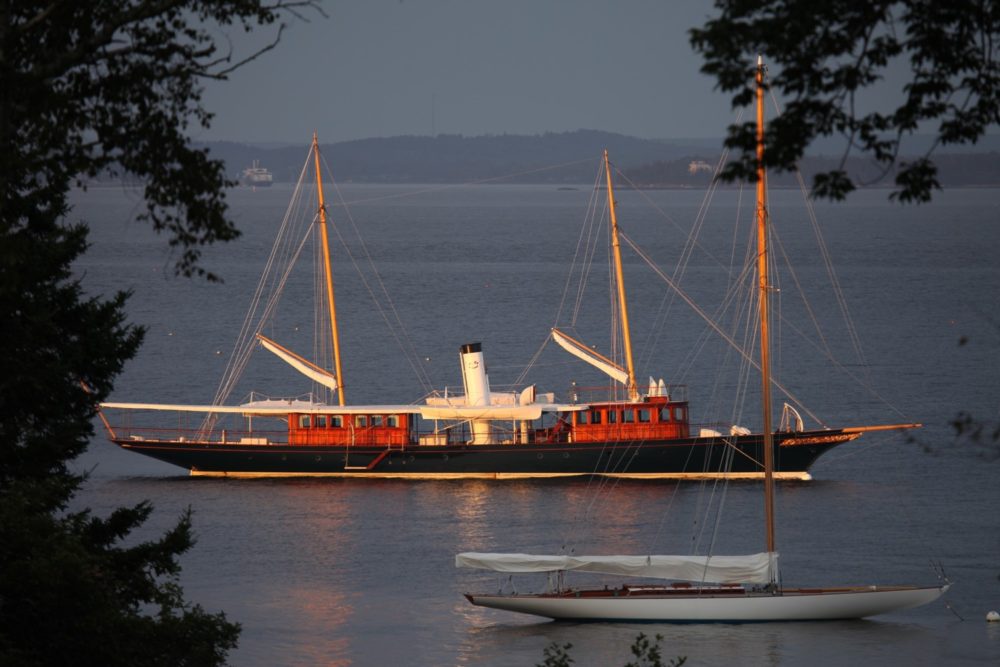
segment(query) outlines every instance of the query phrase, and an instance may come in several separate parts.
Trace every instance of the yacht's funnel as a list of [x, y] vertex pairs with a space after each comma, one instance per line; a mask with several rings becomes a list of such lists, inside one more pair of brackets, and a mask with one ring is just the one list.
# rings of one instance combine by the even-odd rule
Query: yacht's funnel
[[484, 406], [490, 404], [490, 392], [489, 381], [480, 342], [462, 345], [460, 352], [466, 401], [467, 406]]
[[[460, 357], [462, 365], [463, 379], [467, 406], [489, 406], [491, 402], [489, 382], [480, 342], [464, 344], [460, 350]], [[473, 437], [471, 444], [488, 444], [490, 440], [490, 420], [474, 420], [471, 423]]]

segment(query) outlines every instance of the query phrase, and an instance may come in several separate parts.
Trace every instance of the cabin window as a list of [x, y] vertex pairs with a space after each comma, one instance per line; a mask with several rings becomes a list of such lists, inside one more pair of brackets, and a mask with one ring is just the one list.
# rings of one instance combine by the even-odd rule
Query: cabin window
[[631, 409], [627, 409], [622, 412], [622, 418], [623, 423], [634, 423], [635, 419], [634, 411]]
[[598, 410], [593, 410], [591, 413], [591, 424], [602, 424], [601, 416], [601, 412]]
[[679, 406], [676, 406], [673, 408], [674, 418], [675, 421], [685, 421], [685, 412], [683, 407]]
[[386, 426], [396, 428], [399, 424], [399, 419], [397, 415], [388, 415], [386, 418]]
[[330, 426], [334, 428], [340, 428], [343, 424], [341, 415], [331, 415], [329, 419], [330, 419]]
[[617, 423], [618, 417], [618, 411], [614, 410], [608, 410], [607, 415], [608, 419], [608, 423], [611, 424]]
[[357, 415], [355, 418], [355, 425], [358, 427], [367, 427], [368, 423], [368, 415]]
[[640, 409], [637, 411], [638, 415], [638, 421], [641, 423], [650, 423], [650, 411], [647, 409]]
[[299, 420], [299, 424], [300, 428], [310, 428], [311, 422], [310, 415], [300, 415]]
[[315, 420], [315, 426], [318, 428], [326, 428], [327, 424], [327, 415], [316, 415]]
[[371, 425], [375, 427], [381, 427], [383, 424], [383, 415], [373, 415], [371, 418]]
[[669, 422], [671, 419], [670, 414], [671, 416], [671, 411], [669, 407], [662, 407], [659, 411], [659, 418], [660, 422]]
[[576, 419], [576, 424], [586, 425], [588, 422], [588, 413], [584, 411], [582, 412], [573, 413]]

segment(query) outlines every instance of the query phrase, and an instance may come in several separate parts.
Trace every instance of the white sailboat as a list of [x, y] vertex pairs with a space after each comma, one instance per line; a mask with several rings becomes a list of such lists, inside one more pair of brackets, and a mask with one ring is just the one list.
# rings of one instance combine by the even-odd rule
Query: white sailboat
[[[841, 586], [817, 588], [791, 588], [780, 585], [774, 521], [774, 449], [771, 410], [770, 341], [768, 295], [772, 288], [768, 276], [768, 214], [764, 166], [764, 65], [759, 57], [756, 76], [757, 148], [758, 169], [756, 206], [759, 327], [764, 447], [764, 491], [766, 552], [748, 555], [724, 556], [624, 555], [586, 556], [467, 552], [456, 555], [456, 567], [489, 570], [507, 574], [524, 573], [547, 573], [550, 585], [546, 593], [466, 594], [466, 598], [475, 605], [557, 619], [684, 622], [746, 622], [824, 620], [861, 618], [923, 605], [935, 600], [949, 588], [949, 583], [926, 587], [908, 586]], [[565, 587], [565, 572], [581, 572], [672, 581], [668, 584], [625, 584], [618, 587], [583, 590]], [[612, 234], [618, 235], [612, 212]], [[620, 272], [620, 256], [616, 256], [617, 267]]]

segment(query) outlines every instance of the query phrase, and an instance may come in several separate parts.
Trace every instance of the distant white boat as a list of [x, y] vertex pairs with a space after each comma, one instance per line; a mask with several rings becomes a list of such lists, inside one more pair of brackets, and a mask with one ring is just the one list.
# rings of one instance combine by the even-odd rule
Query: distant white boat
[[244, 185], [255, 187], [268, 187], [272, 185], [273, 181], [273, 175], [268, 169], [259, 166], [259, 161], [254, 160], [252, 166], [243, 170], [241, 180]]
[[[825, 620], [861, 618], [923, 605], [935, 600], [949, 588], [949, 583], [928, 587], [904, 586], [844, 586], [813, 588], [784, 588], [779, 582], [774, 520], [774, 486], [775, 472], [771, 396], [769, 311], [768, 238], [769, 215], [766, 198], [766, 175], [763, 168], [764, 146], [763, 61], [757, 58], [757, 196], [756, 207], [759, 341], [762, 387], [765, 529], [767, 551], [758, 554], [731, 556], [618, 555], [596, 556], [542, 555], [511, 553], [461, 553], [456, 556], [456, 567], [484, 569], [504, 573], [548, 573], [550, 588], [544, 593], [466, 594], [466, 598], [475, 605], [557, 619], [683, 622], [748, 622]], [[564, 574], [572, 571], [676, 581], [680, 583], [648, 585], [628, 585], [586, 590], [565, 587]]]

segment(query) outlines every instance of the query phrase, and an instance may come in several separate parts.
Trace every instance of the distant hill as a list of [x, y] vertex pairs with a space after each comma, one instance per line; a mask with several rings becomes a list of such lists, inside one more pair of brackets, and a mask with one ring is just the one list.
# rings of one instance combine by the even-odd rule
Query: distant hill
[[[704, 187], [710, 184], [717, 156], [710, 161], [696, 156], [682, 159], [659, 161], [626, 170], [627, 177], [638, 187]], [[933, 159], [938, 169], [938, 180], [942, 187], [1000, 187], [1000, 152], [952, 154], [943, 153], [934, 155]], [[869, 159], [849, 158], [844, 165], [845, 170], [855, 183], [862, 187], [894, 187], [895, 168], [885, 174]], [[828, 157], [807, 157], [800, 160], [799, 169], [807, 186], [811, 186], [814, 174], [840, 168], [841, 160]], [[768, 173], [768, 184], [772, 187], [797, 187], [798, 183], [795, 173], [772, 173]]]
[[[608, 132], [581, 130], [567, 133], [548, 133], [533, 136], [504, 134], [466, 137], [460, 135], [408, 136], [363, 139], [320, 146], [336, 180], [384, 183], [417, 183], [464, 182], [510, 176], [507, 182], [588, 182], [594, 178], [596, 163], [606, 147], [619, 167], [626, 168], [663, 160], [676, 159], [691, 151], [690, 147], [659, 140], [642, 139]], [[213, 156], [224, 160], [231, 175], [236, 176], [255, 159], [270, 170], [278, 182], [296, 181], [303, 164], [307, 146], [271, 148], [224, 142], [205, 144]], [[548, 169], [572, 161], [580, 164]]]
[[[336, 180], [377, 183], [454, 183], [493, 179], [522, 183], [588, 183], [594, 180], [600, 154], [607, 148], [615, 165], [642, 186], [693, 186], [707, 183], [712, 173], [698, 170], [689, 171], [692, 163], [704, 162], [713, 166], [721, 150], [721, 139], [644, 139], [595, 130], [580, 130], [572, 132], [529, 135], [500, 134], [469, 137], [459, 135], [409, 136], [355, 140], [320, 146]], [[271, 171], [276, 182], [296, 182], [305, 160], [307, 143], [297, 146], [256, 145], [228, 142], [204, 143], [214, 157], [224, 160], [229, 174], [235, 178], [255, 160]], [[1000, 185], [1000, 156], [997, 152], [966, 153], [953, 155], [936, 154], [944, 185]], [[803, 171], [808, 174], [838, 164], [834, 158], [808, 157], [803, 162]], [[1000, 139], [988, 136], [977, 147], [1000, 152]], [[863, 174], [868, 167], [859, 160], [848, 162], [849, 172]], [[776, 175], [771, 184], [781, 185], [784, 177]], [[824, 146], [835, 147], [831, 139]]]

